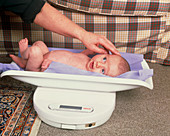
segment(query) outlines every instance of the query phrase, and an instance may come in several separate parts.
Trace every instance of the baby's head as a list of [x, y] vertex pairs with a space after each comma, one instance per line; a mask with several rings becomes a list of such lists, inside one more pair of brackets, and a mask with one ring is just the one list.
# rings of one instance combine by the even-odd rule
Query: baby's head
[[130, 71], [130, 67], [128, 63], [123, 57], [116, 55], [102, 54], [100, 54], [95, 56], [87, 63], [86, 67], [88, 71], [101, 73], [108, 76], [114, 77], [122, 74], [126, 72]]

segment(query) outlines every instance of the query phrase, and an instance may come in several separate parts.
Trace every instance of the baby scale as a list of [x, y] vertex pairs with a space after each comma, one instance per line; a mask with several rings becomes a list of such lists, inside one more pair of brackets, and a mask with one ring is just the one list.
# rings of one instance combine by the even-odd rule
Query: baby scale
[[[37, 89], [35, 91], [33, 100], [35, 109], [40, 119], [46, 123], [55, 127], [67, 129], [87, 129], [96, 127], [101, 125], [107, 121], [111, 116], [115, 108], [116, 96], [116, 92], [126, 90], [137, 88], [142, 86], [151, 89], [153, 88], [152, 76], [145, 81], [133, 79], [114, 78], [102, 77], [88, 76], [82, 75], [60, 74], [37, 72], [23, 71], [9, 70], [1, 74], [1, 77], [10, 76], [18, 80], [26, 82], [37, 86]], [[149, 69], [149, 67], [145, 60], [143, 60], [142, 65], [143, 69]]]

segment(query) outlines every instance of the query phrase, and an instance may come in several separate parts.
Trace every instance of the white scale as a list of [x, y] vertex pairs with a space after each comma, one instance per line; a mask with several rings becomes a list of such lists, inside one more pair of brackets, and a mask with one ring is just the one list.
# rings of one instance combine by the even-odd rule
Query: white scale
[[[67, 129], [87, 129], [96, 127], [101, 125], [105, 123], [111, 116], [115, 108], [116, 96], [116, 92], [126, 90], [137, 88], [142, 86], [151, 89], [153, 89], [152, 77], [151, 77], [145, 81], [143, 81], [132, 79], [115, 78], [101, 77], [78, 75], [59, 74], [38, 72], [22, 71], [9, 70], [1, 74], [1, 77], [6, 76], [10, 76], [16, 79], [38, 86], [34, 94], [33, 103], [34, 101], [34, 107], [40, 119], [46, 123], [55, 127]], [[149, 69], [149, 67], [145, 60], [143, 60], [142, 65], [144, 69]]]

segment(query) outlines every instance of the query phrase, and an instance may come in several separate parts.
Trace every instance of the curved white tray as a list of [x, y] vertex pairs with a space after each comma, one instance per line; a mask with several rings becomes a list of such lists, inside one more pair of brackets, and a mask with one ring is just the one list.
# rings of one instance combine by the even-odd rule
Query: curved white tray
[[[116, 78], [102, 77], [90, 76], [80, 75], [62, 74], [52, 73], [38, 72], [24, 71], [8, 70], [10, 71], [3, 72], [1, 75], [1, 77], [7, 76], [11, 76], [11, 77], [21, 81], [29, 83], [37, 86], [44, 87], [61, 88], [79, 90], [93, 91], [110, 92], [114, 92], [132, 89], [137, 88], [142, 86], [151, 89], [153, 89], [153, 84], [152, 77], [149, 78], [145, 81], [138, 80], [134, 79]], [[145, 60], [143, 60], [142, 65], [144, 69], [149, 69], [149, 67]]]

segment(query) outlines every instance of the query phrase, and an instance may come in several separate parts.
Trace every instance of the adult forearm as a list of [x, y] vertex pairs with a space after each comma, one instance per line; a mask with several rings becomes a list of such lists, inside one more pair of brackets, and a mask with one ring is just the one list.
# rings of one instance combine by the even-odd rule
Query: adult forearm
[[73, 22], [65, 16], [63, 15], [57, 10], [49, 4], [47, 3], [45, 3], [41, 10], [36, 16], [34, 22], [35, 23], [41, 26], [46, 29], [62, 35], [70, 37], [79, 39], [88, 49], [94, 52], [101, 53], [107, 53], [107, 51], [97, 46], [101, 45], [106, 49], [111, 51], [112, 53], [120, 55], [118, 51], [117, 51], [115, 47], [105, 36], [101, 36], [87, 31]]
[[86, 33], [86, 31], [82, 28], [73, 22], [65, 16], [63, 15], [57, 10], [53, 7], [47, 3], [46, 2], [42, 9], [40, 13], [38, 14], [37, 15], [34, 21], [34, 23], [35, 23], [41, 26], [46, 29], [62, 35], [70, 37], [79, 39], [80, 41], [82, 38], [84, 33]]

